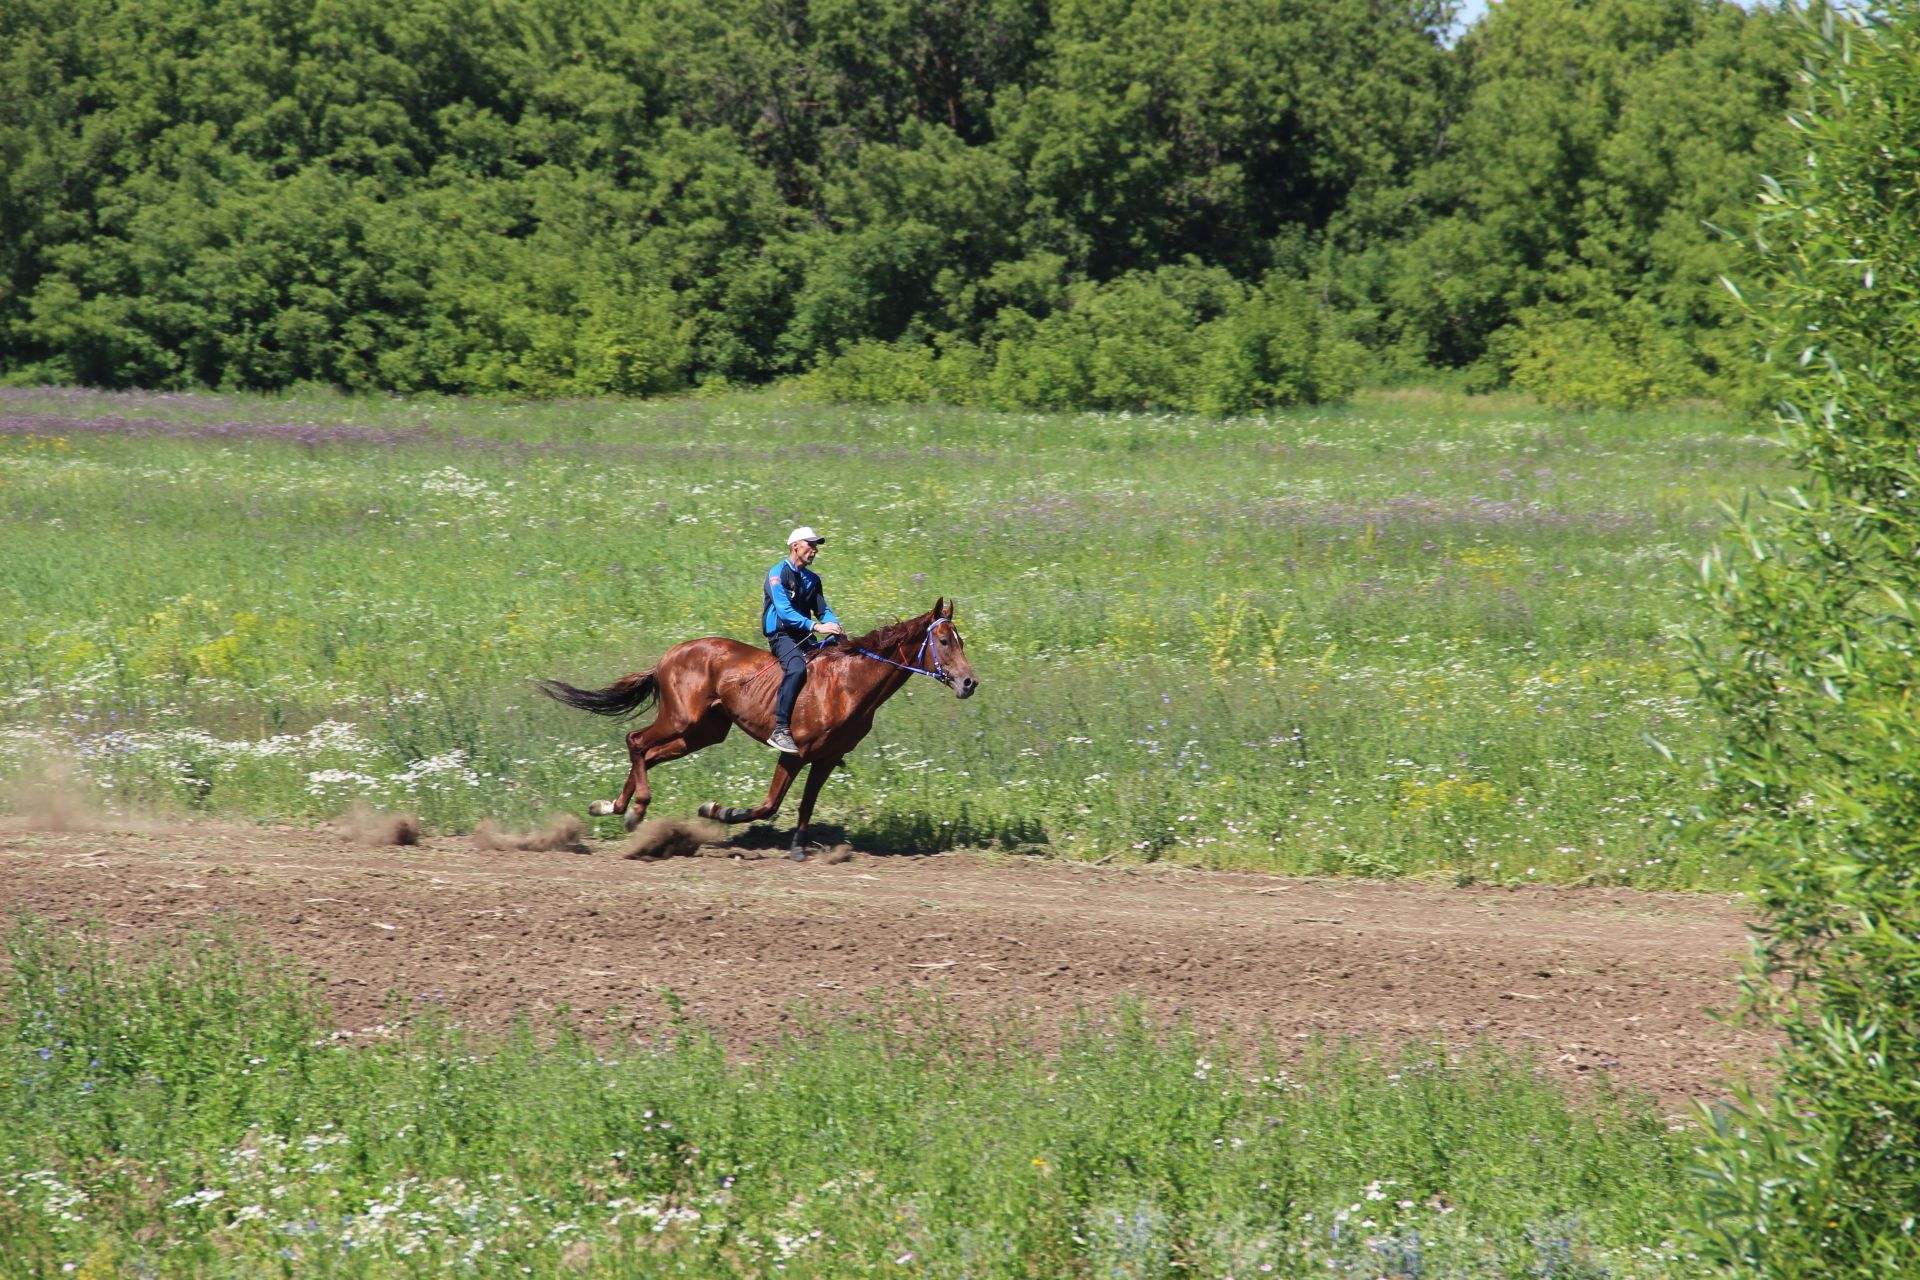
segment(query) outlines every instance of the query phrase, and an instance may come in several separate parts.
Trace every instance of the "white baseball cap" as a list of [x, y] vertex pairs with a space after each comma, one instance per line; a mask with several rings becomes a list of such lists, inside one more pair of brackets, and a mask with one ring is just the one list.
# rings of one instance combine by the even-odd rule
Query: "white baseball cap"
[[790, 546], [796, 543], [803, 542], [818, 544], [824, 542], [824, 538], [820, 535], [810, 526], [803, 525], [792, 530], [786, 540], [786, 545]]

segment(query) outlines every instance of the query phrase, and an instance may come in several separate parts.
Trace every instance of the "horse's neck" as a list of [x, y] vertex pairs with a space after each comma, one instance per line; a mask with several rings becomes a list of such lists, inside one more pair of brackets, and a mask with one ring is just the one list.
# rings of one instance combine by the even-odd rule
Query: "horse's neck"
[[917, 660], [926, 646], [926, 631], [922, 631], [918, 636], [911, 634], [902, 637], [897, 643], [898, 648], [896, 653], [887, 655], [903, 665], [918, 666]]
[[856, 701], [865, 706], [877, 706], [891, 697], [912, 678], [912, 671], [903, 668], [917, 665], [918, 649], [924, 648], [926, 632], [916, 635], [910, 634], [886, 649], [875, 650], [881, 657], [902, 665], [892, 666], [881, 663], [865, 664], [877, 669], [877, 675], [872, 684], [856, 693]]

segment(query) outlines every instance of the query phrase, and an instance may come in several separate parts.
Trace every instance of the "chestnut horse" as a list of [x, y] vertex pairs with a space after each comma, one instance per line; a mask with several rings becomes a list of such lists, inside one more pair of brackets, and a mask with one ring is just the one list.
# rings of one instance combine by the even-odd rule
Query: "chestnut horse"
[[[728, 824], [771, 819], [802, 766], [810, 766], [789, 857], [804, 861], [804, 838], [819, 791], [828, 776], [871, 729], [874, 712], [916, 673], [932, 676], [965, 700], [979, 687], [952, 619], [952, 605], [942, 598], [928, 613], [890, 624], [854, 640], [824, 647], [812, 658], [807, 682], [794, 711], [791, 730], [799, 752], [781, 754], [764, 800], [752, 809], [702, 803], [699, 814]], [[617, 801], [594, 801], [588, 812], [596, 816], [624, 813], [629, 831], [643, 819], [651, 798], [647, 769], [719, 743], [735, 725], [763, 743], [772, 732], [774, 699], [783, 673], [769, 651], [730, 638], [708, 637], [677, 644], [651, 669], [624, 677], [603, 689], [588, 692], [551, 679], [534, 682], [544, 693], [567, 705], [610, 717], [637, 714], [657, 699], [660, 709], [652, 723], [625, 736], [633, 765]]]

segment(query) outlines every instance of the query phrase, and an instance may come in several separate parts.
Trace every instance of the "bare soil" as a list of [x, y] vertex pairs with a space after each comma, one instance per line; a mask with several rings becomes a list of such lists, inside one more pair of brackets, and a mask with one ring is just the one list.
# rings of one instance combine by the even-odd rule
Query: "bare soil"
[[776, 1039], [803, 1011], [865, 1004], [871, 993], [937, 992], [964, 1019], [982, 1024], [1013, 1007], [1046, 1027], [1133, 995], [1158, 1019], [1187, 1014], [1200, 1026], [1287, 1041], [1362, 1036], [1388, 1048], [1416, 1039], [1462, 1047], [1481, 1037], [1533, 1056], [1563, 1080], [1610, 1078], [1654, 1095], [1670, 1110], [1722, 1094], [1729, 1074], [1750, 1071], [1771, 1047], [1765, 1034], [1724, 1024], [1712, 1011], [1731, 1005], [1747, 930], [1739, 903], [1727, 898], [1608, 889], [1466, 888], [1079, 865], [977, 854], [881, 855], [840, 847], [801, 864], [782, 859], [766, 831], [652, 862], [624, 859], [625, 842], [579, 838], [561, 850], [486, 848], [470, 837], [425, 837], [406, 847], [371, 847], [332, 831], [242, 826], [127, 824], [130, 829], [0, 830], [0, 902], [56, 922], [99, 921], [116, 940], [167, 933], [231, 911], [277, 951], [311, 967], [341, 1028], [381, 1023], [395, 999], [440, 1001], [460, 1020], [483, 1027], [564, 1005], [606, 1033], [651, 1040], [669, 1021], [662, 988], [742, 1053]]

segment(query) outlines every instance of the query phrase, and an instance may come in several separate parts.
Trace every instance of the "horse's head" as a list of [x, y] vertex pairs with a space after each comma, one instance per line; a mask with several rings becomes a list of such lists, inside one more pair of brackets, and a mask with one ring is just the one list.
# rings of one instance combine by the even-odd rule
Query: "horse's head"
[[925, 644], [930, 653], [930, 665], [937, 677], [955, 692], [959, 699], [968, 698], [977, 690], [979, 683], [964, 652], [964, 643], [952, 620], [953, 605], [943, 599], [937, 601], [932, 611]]

